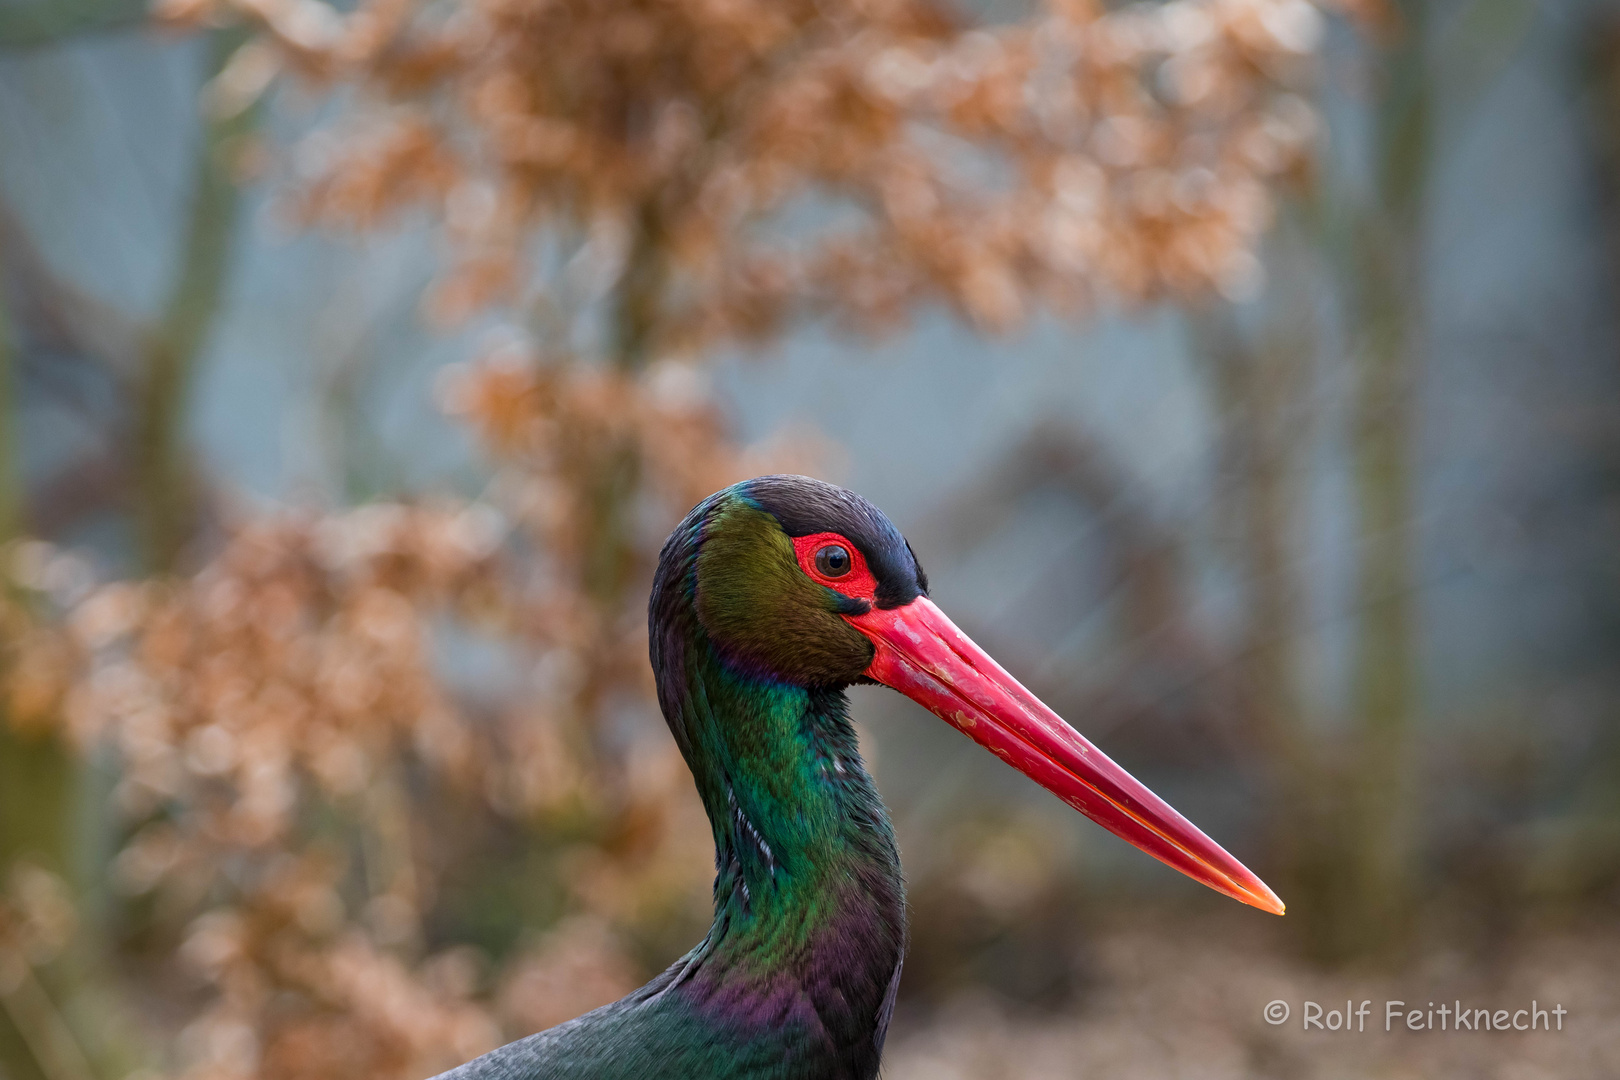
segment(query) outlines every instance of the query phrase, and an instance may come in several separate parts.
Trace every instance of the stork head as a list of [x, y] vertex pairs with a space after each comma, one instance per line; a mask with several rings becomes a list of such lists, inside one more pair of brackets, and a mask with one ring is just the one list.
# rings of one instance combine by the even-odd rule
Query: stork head
[[699, 504], [666, 543], [653, 593], [653, 663], [656, 670], [665, 651], [659, 637], [693, 621], [723, 664], [747, 677], [813, 688], [837, 688], [860, 682], [880, 683], [908, 696], [1111, 832], [1206, 885], [1255, 907], [1282, 915], [1285, 906], [1259, 878], [1074, 730], [956, 627], [928, 597], [928, 581], [907, 541], [883, 513], [860, 496], [834, 485], [802, 476], [765, 476], [734, 485]]

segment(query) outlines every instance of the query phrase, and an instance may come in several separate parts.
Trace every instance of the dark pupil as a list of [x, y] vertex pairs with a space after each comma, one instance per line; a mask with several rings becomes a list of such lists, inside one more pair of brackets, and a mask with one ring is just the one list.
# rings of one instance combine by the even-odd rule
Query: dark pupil
[[849, 572], [852, 563], [850, 555], [844, 547], [836, 545], [829, 545], [817, 550], [815, 557], [816, 569], [826, 577], [840, 577]]

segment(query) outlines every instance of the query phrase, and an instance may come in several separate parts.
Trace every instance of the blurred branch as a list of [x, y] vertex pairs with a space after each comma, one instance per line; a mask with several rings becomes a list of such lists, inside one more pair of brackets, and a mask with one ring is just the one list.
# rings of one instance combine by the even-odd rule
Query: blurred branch
[[[180, 551], [195, 529], [197, 514], [196, 480], [184, 446], [186, 405], [193, 370], [224, 293], [237, 213], [237, 184], [229, 169], [229, 157], [256, 123], [257, 109], [251, 106], [229, 116], [206, 116], [195, 159], [189, 217], [179, 273], [160, 321], [147, 339], [137, 403], [134, 456], [138, 493], [136, 504], [137, 528], [145, 564], [153, 570], [171, 569]], [[219, 33], [213, 43], [213, 74], [219, 74], [243, 38], [237, 33]]]
[[982, 480], [964, 489], [937, 515], [939, 531], [957, 545], [968, 546], [982, 539], [987, 529], [1008, 516], [1031, 491], [1053, 486], [1091, 513], [1108, 549], [1114, 581], [1126, 595], [1127, 634], [1163, 633], [1167, 621], [1176, 621], [1181, 609], [1176, 569], [1177, 546], [1174, 537], [1151, 518], [1132, 479], [1097, 440], [1068, 421], [1038, 421], [1024, 438], [1003, 453], [998, 462]]
[[[124, 500], [129, 480], [126, 421], [119, 415], [109, 415], [108, 400], [119, 404], [127, 399], [138, 367], [143, 330], [133, 319], [55, 275], [5, 202], [0, 199], [0, 317], [4, 322], [7, 381], [5, 465], [10, 502], [5, 537], [20, 529], [43, 538], [55, 537], [86, 515]], [[86, 426], [100, 434], [100, 445], [90, 453], [62, 464], [47, 478], [25, 486], [14, 412], [29, 395], [42, 389], [59, 405], [81, 416]], [[100, 396], [92, 391], [101, 382], [111, 382], [112, 394]]]
[[1238, 557], [1247, 591], [1248, 615], [1241, 649], [1244, 691], [1255, 730], [1272, 764], [1287, 777], [1303, 777], [1310, 773], [1301, 729], [1303, 718], [1296, 681], [1301, 595], [1294, 544], [1294, 513], [1298, 503], [1298, 456], [1306, 434], [1290, 421], [1301, 395], [1306, 359], [1313, 344], [1308, 330], [1268, 327], [1258, 345], [1247, 340], [1230, 305], [1210, 305], [1189, 313], [1195, 340], [1209, 369], [1216, 405], [1223, 419], [1222, 474], [1231, 486], [1219, 501], [1235, 519]]
[[7, 954], [0, 957], [0, 1005], [28, 1049], [45, 1080], [95, 1080], [96, 1074], [72, 1030], [23, 957]]
[[42, 538], [60, 537], [75, 524], [98, 512], [113, 508], [126, 509], [130, 502], [130, 470], [120, 443], [111, 443], [92, 455], [82, 456], [68, 463], [43, 480], [35, 482], [28, 493], [26, 525], [30, 533]]
[[[8, 204], [0, 198], [0, 291], [8, 307], [13, 345], [19, 352], [19, 362], [26, 364], [32, 351], [45, 351], [98, 361], [108, 374], [121, 382], [132, 379], [139, 366], [140, 327], [133, 319], [55, 274]], [[46, 363], [26, 371], [30, 377], [46, 376]]]
[[615, 361], [623, 370], [634, 371], [644, 367], [659, 344], [655, 337], [666, 321], [662, 311], [665, 291], [669, 284], [665, 248], [667, 243], [656, 197], [648, 197], [636, 212], [630, 251], [615, 292], [613, 356]]
[[17, 424], [19, 415], [18, 400], [17, 356], [19, 351], [15, 343], [3, 273], [8, 247], [5, 236], [0, 234], [0, 546], [16, 535], [22, 511], [23, 485], [19, 458], [20, 442]]
[[[1590, 13], [1587, 33], [1585, 121], [1597, 178], [1595, 186], [1608, 263], [1611, 304], [1620, 300], [1620, 13], [1610, 7]], [[1583, 792], [1578, 799], [1572, 831], [1579, 838], [1566, 849], [1572, 852], [1566, 877], [1596, 890], [1620, 880], [1620, 762], [1620, 725], [1611, 725], [1600, 751], [1591, 755]], [[1612, 509], [1620, 505], [1620, 486], [1613, 464], [1620, 461], [1620, 424], [1614, 423], [1612, 411], [1607, 422], [1599, 420], [1595, 458], [1606, 463], [1605, 492], [1610, 509], [1606, 539], [1611, 551], [1620, 544], [1620, 532]], [[1617, 598], [1611, 586], [1610, 604]]]
[[1410, 755], [1417, 678], [1413, 633], [1413, 435], [1422, 315], [1423, 213], [1431, 162], [1433, 89], [1425, 52], [1426, 2], [1415, 0], [1401, 6], [1406, 32], [1380, 57], [1377, 72], [1384, 86], [1375, 111], [1376, 205], [1362, 207], [1349, 269], [1349, 309], [1362, 337], [1355, 351], [1359, 370], [1352, 434], [1360, 539], [1357, 589], [1360, 607], [1354, 658], [1353, 689], [1359, 740], [1353, 796], [1353, 831], [1346, 948], [1352, 951], [1389, 945], [1403, 936], [1412, 897]]
[[[1052, 702], [1071, 713], [1086, 715], [1093, 734], [1164, 706], [1166, 697], [1151, 687], [1164, 684], [1189, 685], [1213, 666], [1210, 647], [1187, 617], [1191, 607], [1181, 569], [1182, 545], [1174, 529], [1157, 520], [1134, 479], [1097, 439], [1069, 422], [1038, 422], [1020, 442], [1005, 452], [985, 478], [967, 488], [936, 515], [934, 530], [959, 547], [976, 543], [993, 523], [1005, 520], [1028, 494], [1043, 487], [1055, 488], [1087, 511], [1104, 545], [1109, 575], [1108, 593], [1096, 606], [1107, 610], [1118, 599], [1120, 647], [1101, 661], [1088, 665], [1085, 684], [1070, 678], [1044, 691]], [[1038, 681], [1059, 679], [1057, 672], [1073, 668], [1072, 646], [1067, 639], [1057, 642], [1038, 667]], [[1211, 731], [1222, 730], [1223, 697], [1217, 692], [1202, 698], [1195, 715]]]

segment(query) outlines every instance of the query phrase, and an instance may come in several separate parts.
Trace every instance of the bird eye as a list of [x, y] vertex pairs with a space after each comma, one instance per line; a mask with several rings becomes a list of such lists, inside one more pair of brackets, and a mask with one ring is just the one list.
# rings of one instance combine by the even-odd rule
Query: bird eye
[[814, 559], [817, 571], [824, 576], [830, 578], [844, 577], [851, 570], [853, 562], [848, 550], [842, 546], [834, 544], [821, 547], [816, 551]]

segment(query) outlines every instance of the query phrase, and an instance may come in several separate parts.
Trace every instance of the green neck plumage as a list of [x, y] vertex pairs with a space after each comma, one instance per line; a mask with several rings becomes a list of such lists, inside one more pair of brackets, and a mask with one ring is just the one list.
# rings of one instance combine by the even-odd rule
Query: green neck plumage
[[900, 889], [898, 860], [887, 815], [861, 760], [842, 691], [814, 690], [738, 675], [705, 648], [688, 668], [692, 714], [685, 719], [691, 743], [687, 756], [713, 828], [717, 855], [716, 916], [730, 919], [728, 936], [733, 947], [778, 923], [808, 934], [816, 929], [817, 916], [830, 915], [844, 897], [834, 895], [854, 881], [875, 877], [891, 879], [896, 900]]

